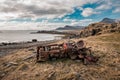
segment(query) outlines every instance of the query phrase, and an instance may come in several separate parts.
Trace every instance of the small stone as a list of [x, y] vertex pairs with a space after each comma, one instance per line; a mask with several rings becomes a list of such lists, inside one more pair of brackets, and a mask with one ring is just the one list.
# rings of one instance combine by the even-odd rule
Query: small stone
[[32, 39], [32, 42], [37, 42], [37, 39]]
[[77, 62], [81, 62], [81, 60], [74, 60]]

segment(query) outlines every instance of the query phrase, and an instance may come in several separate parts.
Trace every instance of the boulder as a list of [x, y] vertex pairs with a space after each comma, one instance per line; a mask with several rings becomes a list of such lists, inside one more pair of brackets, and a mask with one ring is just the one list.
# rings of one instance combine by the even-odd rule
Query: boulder
[[37, 42], [37, 39], [32, 39], [32, 42]]

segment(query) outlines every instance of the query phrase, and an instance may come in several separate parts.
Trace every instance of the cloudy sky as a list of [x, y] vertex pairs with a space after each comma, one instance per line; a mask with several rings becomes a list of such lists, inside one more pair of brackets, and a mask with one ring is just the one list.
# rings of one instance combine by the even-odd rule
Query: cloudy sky
[[100, 21], [101, 20], [106, 17], [116, 19], [120, 19], [120, 0], [0, 0], [0, 30], [10, 30], [8, 29], [14, 30], [19, 29], [23, 30], [32, 29], [43, 29], [45, 30], [54, 29], [58, 27], [62, 27], [66, 25], [70, 25], [85, 26], [91, 23]]

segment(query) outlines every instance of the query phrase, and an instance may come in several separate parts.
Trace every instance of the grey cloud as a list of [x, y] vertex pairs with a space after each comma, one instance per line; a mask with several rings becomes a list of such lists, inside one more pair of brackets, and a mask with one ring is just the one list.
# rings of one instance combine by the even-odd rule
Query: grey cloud
[[16, 12], [18, 10], [16, 8], [12, 7], [11, 8], [7, 7], [2, 7], [0, 10], [0, 12], [6, 12], [4, 13], [11, 12]]
[[[15, 2], [12, 1], [10, 2], [4, 2], [2, 7], [1, 5], [0, 8], [0, 12], [9, 13], [10, 12], [11, 13], [12, 12], [21, 13], [23, 14], [18, 17], [31, 17], [38, 16], [38, 17], [50, 15], [56, 15], [54, 16], [59, 15], [61, 15], [69, 13], [73, 12], [72, 11], [72, 9], [67, 9], [63, 7], [59, 7], [59, 8], [55, 6], [58, 6], [59, 3], [55, 5], [55, 3], [53, 7], [53, 5], [52, 6], [48, 6], [46, 5], [45, 7], [44, 5], [44, 8], [37, 5], [36, 4], [32, 5], [27, 5], [22, 3], [18, 3], [14, 1]], [[49, 3], [52, 4], [54, 4], [53, 3]], [[46, 6], [48, 7], [46, 9]]]
[[[81, 7], [85, 4], [90, 3], [100, 2], [99, 0], [7, 0], [5, 1], [0, 3], [0, 13], [12, 13], [14, 14], [15, 13], [19, 15], [16, 17], [20, 18], [19, 17], [25, 18], [23, 17], [28, 17], [32, 18], [37, 17], [43, 17], [47, 18], [48, 16], [55, 17], [63, 16], [69, 13], [72, 13], [74, 11], [74, 7]], [[109, 2], [109, 4], [113, 3], [113, 0], [106, 0], [108, 1], [102, 0], [101, 2]], [[114, 6], [119, 6], [118, 3], [120, 3], [120, 1], [118, 0], [117, 0], [117, 4], [114, 0], [115, 4], [112, 5]], [[30, 3], [28, 2], [30, 1]]]
[[0, 8], [0, 12], [7, 13], [18, 13], [19, 16], [17, 17], [45, 17], [47, 18], [48, 16], [55, 17], [63, 16], [69, 13], [72, 13], [74, 10], [74, 8], [72, 7], [81, 6], [86, 3], [96, 2], [98, 0], [89, 1], [91, 0], [84, 0], [86, 1], [80, 0], [59, 0], [61, 1], [55, 0], [43, 0], [45, 1], [41, 0], [7, 0], [3, 2], [2, 1]]

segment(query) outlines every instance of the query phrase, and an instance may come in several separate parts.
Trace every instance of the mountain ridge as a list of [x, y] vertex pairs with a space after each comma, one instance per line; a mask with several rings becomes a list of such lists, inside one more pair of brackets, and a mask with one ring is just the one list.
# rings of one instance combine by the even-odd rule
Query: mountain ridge
[[99, 22], [108, 23], [113, 23], [120, 22], [120, 20], [118, 19], [105, 18]]
[[[67, 25], [63, 27], [60, 27], [54, 30], [75, 30], [82, 29], [86, 26], [73, 26]], [[108, 18], [104, 18], [99, 22], [97, 23], [108, 23], [109, 24], [116, 23], [120, 22], [120, 19], [114, 19]], [[89, 24], [88, 26], [92, 24], [95, 24], [93, 23]]]
[[81, 29], [85, 26], [73, 26], [65, 25], [67, 26], [57, 28], [56, 30], [74, 30]]

